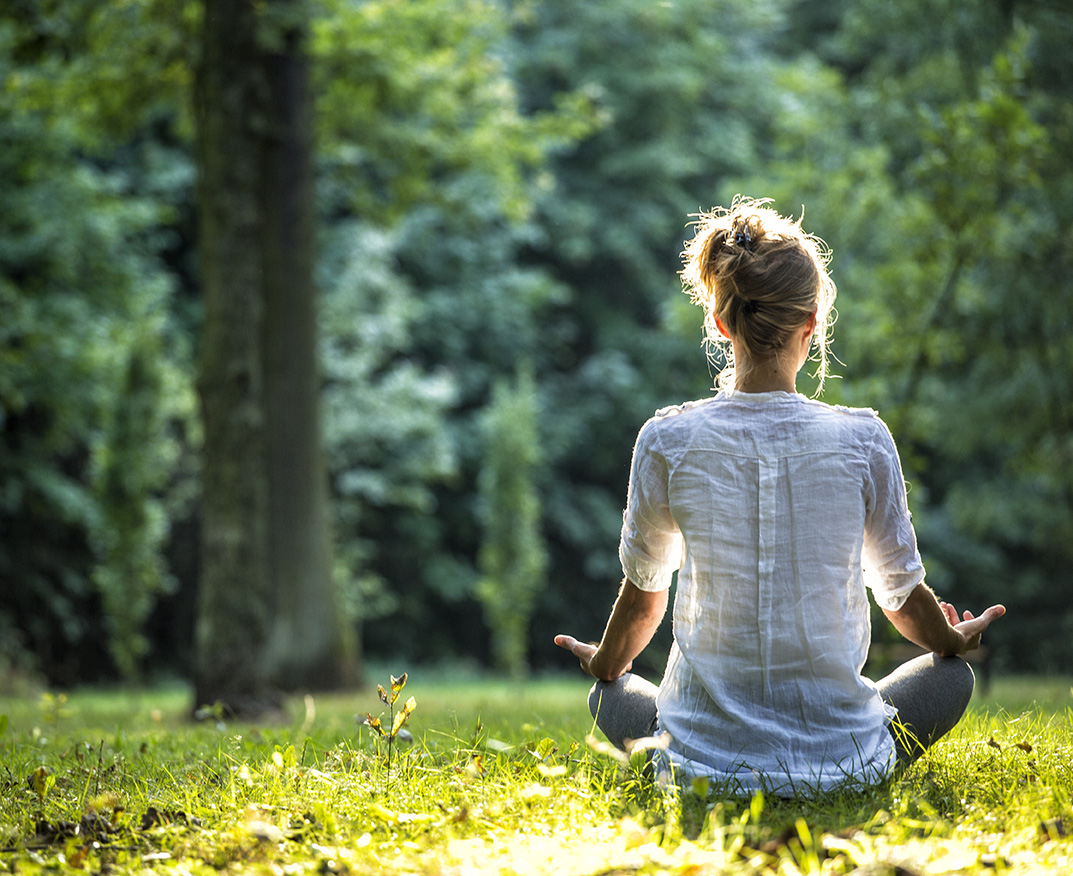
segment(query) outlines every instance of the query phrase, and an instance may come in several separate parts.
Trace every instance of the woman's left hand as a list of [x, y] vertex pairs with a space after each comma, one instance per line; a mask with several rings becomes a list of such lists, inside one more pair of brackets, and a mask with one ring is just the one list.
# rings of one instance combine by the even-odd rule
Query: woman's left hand
[[666, 610], [668, 602], [668, 590], [642, 591], [628, 579], [624, 579], [599, 646], [579, 641], [573, 636], [559, 635], [554, 638], [555, 644], [569, 651], [578, 659], [583, 671], [602, 681], [613, 681], [621, 677], [632, 669], [633, 661], [650, 641]]

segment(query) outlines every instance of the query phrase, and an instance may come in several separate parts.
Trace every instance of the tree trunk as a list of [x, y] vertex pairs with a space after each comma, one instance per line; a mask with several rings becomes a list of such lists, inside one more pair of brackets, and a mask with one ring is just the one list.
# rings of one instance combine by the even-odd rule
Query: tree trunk
[[332, 688], [354, 683], [357, 678], [355, 636], [341, 609], [332, 576], [327, 487], [321, 444], [316, 308], [313, 268], [313, 193], [311, 151], [311, 113], [303, 22], [286, 14], [302, 7], [294, 0], [276, 0], [271, 5], [280, 27], [269, 30], [271, 43], [264, 59], [271, 123], [266, 142], [262, 198], [264, 222], [264, 303], [263, 357], [266, 393], [269, 570], [275, 603], [268, 658], [270, 677], [284, 688]]
[[311, 146], [307, 63], [303, 55], [304, 15], [302, 0], [206, 0], [203, 55], [197, 88], [200, 232], [205, 302], [199, 382], [205, 429], [203, 472], [203, 562], [196, 643], [196, 706], [219, 702], [231, 713], [253, 714], [276, 705], [270, 683], [292, 688], [337, 686], [355, 680], [357, 671], [353, 641], [338, 605], [332, 578], [325, 475], [321, 453], [313, 259]]
[[256, 128], [264, 105], [255, 39], [254, 12], [248, 0], [206, 0], [202, 58], [195, 95], [198, 131], [200, 249], [204, 304], [198, 381], [204, 428], [202, 475], [202, 567], [196, 632], [195, 706], [219, 704], [230, 713], [255, 716], [273, 706], [263, 656], [268, 633], [269, 589], [266, 556], [267, 485], [264, 474], [265, 449], [261, 337], [263, 316], [259, 152], [262, 135]]

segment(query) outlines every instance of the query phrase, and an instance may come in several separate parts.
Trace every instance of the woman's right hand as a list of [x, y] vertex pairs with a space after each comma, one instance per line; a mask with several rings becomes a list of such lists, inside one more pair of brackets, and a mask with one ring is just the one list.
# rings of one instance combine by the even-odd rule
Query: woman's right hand
[[578, 659], [583, 671], [601, 680], [612, 680], [630, 670], [632, 666], [632, 660], [622, 671], [617, 674], [602, 670], [600, 663], [597, 659], [598, 649], [596, 645], [581, 641], [570, 635], [561, 634], [554, 637], [554, 641], [556, 645], [569, 651]]
[[950, 603], [940, 601], [940, 606], [944, 612], [950, 625], [964, 637], [964, 646], [956, 653], [961, 654], [979, 648], [982, 634], [992, 622], [1006, 613], [1005, 607], [1000, 604], [993, 605], [988, 608], [978, 617], [966, 609], [960, 619], [956, 608]]
[[967, 610], [960, 618], [955, 607], [951, 604], [938, 599], [932, 590], [924, 582], [920, 582], [910, 593], [901, 607], [895, 610], [883, 608], [883, 612], [901, 634], [910, 641], [928, 650], [944, 656], [957, 656], [979, 647], [981, 635], [993, 621], [1005, 614], [1006, 608], [1000, 604], [991, 606], [978, 616]]

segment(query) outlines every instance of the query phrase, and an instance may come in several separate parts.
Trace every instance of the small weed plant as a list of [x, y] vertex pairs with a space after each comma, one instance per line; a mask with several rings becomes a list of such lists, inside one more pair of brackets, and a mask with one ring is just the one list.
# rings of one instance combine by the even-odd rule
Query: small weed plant
[[411, 696], [399, 711], [395, 712], [395, 705], [407, 681], [407, 673], [403, 672], [400, 677], [390, 676], [390, 688], [387, 692], [382, 685], [377, 685], [379, 698], [389, 709], [388, 729], [384, 728], [379, 717], [374, 717], [371, 713], [367, 713], [364, 723], [377, 734], [377, 738], [386, 742], [387, 754], [387, 768], [390, 775], [393, 747], [395, 742], [404, 732], [404, 725], [416, 708], [416, 699]]
[[[191, 876], [250, 873], [284, 876], [347, 874], [687, 874], [910, 876], [1073, 872], [1073, 699], [1068, 685], [1038, 685], [1040, 701], [1025, 701], [1028, 682], [997, 682], [991, 700], [976, 702], [957, 729], [910, 769], [875, 787], [802, 799], [728, 798], [704, 781], [660, 785], [647, 778], [643, 758], [619, 758], [590, 736], [583, 679], [533, 681], [521, 686], [504, 681], [439, 679], [434, 685], [401, 704], [405, 675], [377, 690], [388, 717], [372, 718], [368, 694], [297, 699], [289, 723], [266, 725], [185, 722], [190, 696], [184, 689], [128, 693], [72, 692], [65, 698], [9, 700], [0, 705], [0, 871], [24, 874], [63, 872]], [[413, 744], [399, 748], [404, 725], [412, 730]]]

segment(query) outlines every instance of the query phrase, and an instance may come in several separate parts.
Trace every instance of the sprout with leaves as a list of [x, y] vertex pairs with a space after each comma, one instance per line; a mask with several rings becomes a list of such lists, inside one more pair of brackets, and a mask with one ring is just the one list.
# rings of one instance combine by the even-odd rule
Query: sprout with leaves
[[378, 738], [384, 738], [387, 742], [387, 764], [389, 772], [391, 767], [393, 745], [402, 730], [405, 723], [416, 708], [416, 699], [411, 695], [399, 711], [395, 713], [395, 705], [407, 681], [407, 673], [403, 673], [400, 677], [390, 676], [390, 693], [382, 685], [378, 685], [378, 691], [381, 701], [389, 707], [389, 717], [388, 724], [391, 730], [386, 730], [382, 724], [380, 718], [367, 713], [365, 723], [376, 733]]

